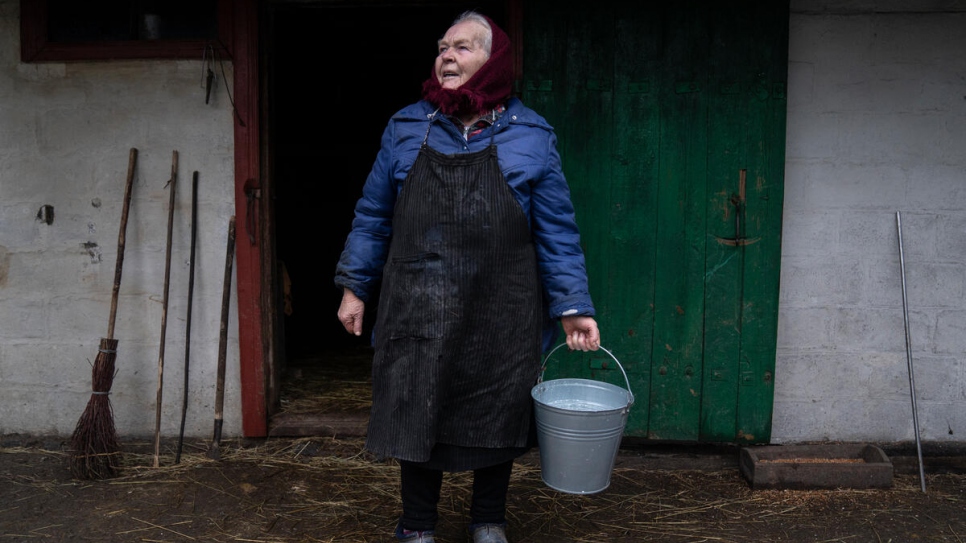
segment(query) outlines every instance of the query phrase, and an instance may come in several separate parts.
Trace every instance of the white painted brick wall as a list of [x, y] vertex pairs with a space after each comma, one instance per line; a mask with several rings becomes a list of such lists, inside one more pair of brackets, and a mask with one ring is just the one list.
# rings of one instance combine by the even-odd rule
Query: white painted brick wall
[[785, 205], [773, 442], [844, 440], [907, 441], [915, 438], [908, 376], [895, 212], [901, 210], [911, 336], [921, 434], [925, 441], [966, 441], [966, 140], [966, 8], [961, 2], [921, 1], [910, 2], [795, 0], [791, 2]]

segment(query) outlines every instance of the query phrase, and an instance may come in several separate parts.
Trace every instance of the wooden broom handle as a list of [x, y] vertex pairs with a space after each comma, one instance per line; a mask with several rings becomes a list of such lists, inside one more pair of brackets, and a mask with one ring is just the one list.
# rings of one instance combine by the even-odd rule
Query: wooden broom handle
[[130, 148], [129, 161], [123, 203], [123, 207], [118, 239], [118, 245], [109, 322], [107, 335], [107, 339], [113, 339], [123, 263], [127, 224], [131, 199], [133, 183], [138, 151], [136, 148]]

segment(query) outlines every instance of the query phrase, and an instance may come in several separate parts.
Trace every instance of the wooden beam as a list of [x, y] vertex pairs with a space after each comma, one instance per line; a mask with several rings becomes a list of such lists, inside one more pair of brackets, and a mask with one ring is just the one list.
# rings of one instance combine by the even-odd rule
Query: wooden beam
[[242, 428], [244, 437], [264, 437], [267, 433], [267, 420], [264, 363], [266, 354], [263, 345], [263, 313], [261, 305], [263, 268], [261, 255], [263, 240], [260, 234], [260, 152], [258, 34], [257, 2], [253, 0], [241, 0], [234, 3], [234, 97], [236, 112], [234, 127], [235, 189], [235, 212], [238, 231], [236, 238], [236, 264], [242, 420]]

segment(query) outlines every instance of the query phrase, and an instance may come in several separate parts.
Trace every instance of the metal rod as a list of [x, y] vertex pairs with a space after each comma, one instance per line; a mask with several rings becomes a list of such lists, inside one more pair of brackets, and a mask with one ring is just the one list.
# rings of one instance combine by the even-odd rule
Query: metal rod
[[909, 321], [908, 310], [907, 291], [902, 238], [901, 213], [897, 210], [896, 218], [902, 290], [903, 311], [905, 332], [906, 352], [914, 426], [921, 486], [922, 492], [926, 492], [926, 487], [924, 471], [916, 397], [916, 389], [915, 385]]

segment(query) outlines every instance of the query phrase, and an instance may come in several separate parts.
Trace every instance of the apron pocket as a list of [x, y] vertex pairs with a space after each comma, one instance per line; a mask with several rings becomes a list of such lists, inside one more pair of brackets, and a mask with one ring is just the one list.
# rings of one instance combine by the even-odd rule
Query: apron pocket
[[443, 324], [443, 316], [445, 312], [445, 285], [442, 260], [438, 253], [419, 253], [419, 254], [391, 258], [389, 278], [393, 283], [386, 309], [385, 322], [391, 339], [409, 338], [418, 339], [437, 339], [442, 336]]

